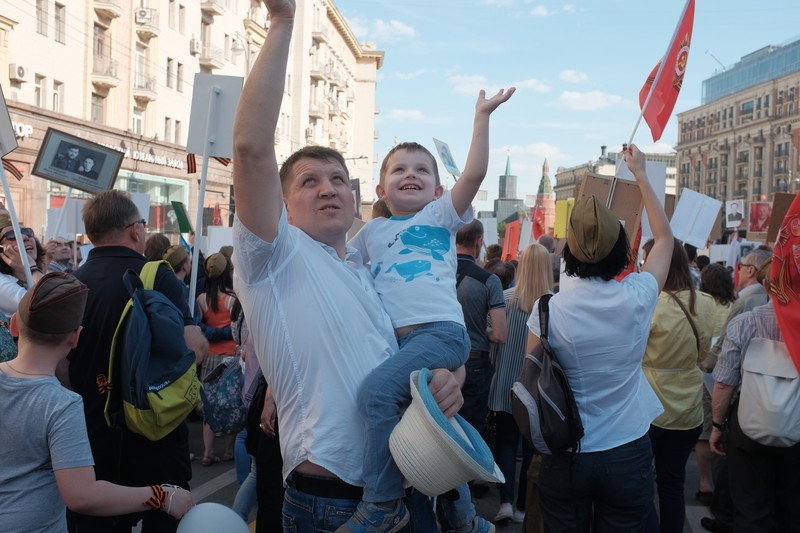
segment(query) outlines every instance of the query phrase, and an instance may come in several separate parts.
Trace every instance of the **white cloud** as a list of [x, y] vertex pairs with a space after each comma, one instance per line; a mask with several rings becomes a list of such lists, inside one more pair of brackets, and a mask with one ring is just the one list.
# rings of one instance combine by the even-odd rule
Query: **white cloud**
[[503, 7], [512, 5], [514, 4], [514, 0], [485, 0], [486, 5], [494, 5], [499, 7]]
[[391, 20], [387, 22], [380, 19], [374, 21], [370, 30], [370, 38], [376, 41], [387, 42], [392, 42], [411, 38], [415, 36], [416, 32], [413, 27], [409, 26], [404, 23], [397, 20]]
[[530, 12], [531, 15], [535, 17], [544, 17], [556, 15], [560, 13], [569, 14], [575, 14], [577, 11], [576, 7], [572, 4], [566, 4], [562, 7], [553, 9], [547, 7], [543, 5], [536, 5]]
[[569, 14], [573, 14], [577, 11], [575, 6], [571, 4], [567, 4], [562, 7], [564, 12]]
[[585, 73], [573, 70], [565, 70], [560, 73], [560, 79], [569, 83], [582, 84], [588, 81], [588, 75]]
[[396, 78], [400, 79], [405, 81], [414, 79], [423, 75], [426, 71], [423, 69], [417, 69], [419, 70], [408, 72], [398, 72], [394, 74]]
[[621, 96], [595, 91], [585, 92], [565, 91], [559, 97], [557, 102], [560, 107], [571, 110], [588, 111], [603, 109], [620, 104], [622, 100]]
[[420, 110], [398, 109], [393, 109], [389, 111], [388, 116], [389, 119], [398, 121], [407, 122], [416, 122], [420, 121], [425, 120], [425, 115]]
[[531, 10], [531, 14], [535, 17], [545, 17], [552, 14], [546, 7], [541, 5], [537, 5]]
[[529, 89], [539, 93], [544, 93], [549, 92], [551, 88], [547, 85], [539, 80], [533, 79], [515, 81], [512, 85], [520, 89]]
[[526, 156], [546, 157], [550, 160], [560, 160], [564, 159], [568, 156], [556, 146], [549, 143], [541, 142], [524, 145], [510, 145], [494, 151], [511, 155]]
[[369, 24], [367, 20], [360, 18], [354, 19], [348, 19], [348, 24], [356, 37], [360, 40], [368, 39], [369, 29]]

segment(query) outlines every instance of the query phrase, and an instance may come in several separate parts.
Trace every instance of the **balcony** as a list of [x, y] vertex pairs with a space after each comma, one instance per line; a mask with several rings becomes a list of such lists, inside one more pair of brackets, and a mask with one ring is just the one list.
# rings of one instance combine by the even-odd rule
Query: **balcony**
[[220, 0], [202, 0], [200, 3], [200, 7], [203, 12], [209, 14], [207, 15], [216, 16], [223, 15], [226, 11], [224, 3]]
[[320, 25], [312, 30], [312, 41], [315, 42], [328, 44], [329, 40], [328, 29]]
[[156, 83], [155, 77], [149, 76], [142, 74], [137, 74], [134, 76], [132, 96], [138, 101], [145, 103], [155, 100], [157, 96]]
[[223, 50], [219, 47], [214, 45], [203, 43], [203, 45], [199, 57], [200, 66], [209, 69], [219, 69], [225, 67], [224, 55]]
[[117, 61], [105, 56], [93, 56], [92, 78], [92, 82], [97, 88], [106, 89], [117, 87], [120, 83], [117, 65]]
[[121, 17], [124, 10], [122, 0], [94, 0], [93, 6], [99, 18], [104, 19], [113, 19]]
[[310, 68], [310, 75], [313, 80], [323, 81], [327, 81], [327, 67], [324, 67], [317, 63], [313, 63]]
[[160, 32], [159, 23], [159, 15], [158, 10], [151, 8], [137, 8], [134, 13], [135, 27], [138, 37], [144, 41], [148, 41], [152, 38], [158, 36]]
[[317, 119], [325, 119], [325, 112], [324, 105], [319, 102], [311, 102], [309, 106], [309, 117]]

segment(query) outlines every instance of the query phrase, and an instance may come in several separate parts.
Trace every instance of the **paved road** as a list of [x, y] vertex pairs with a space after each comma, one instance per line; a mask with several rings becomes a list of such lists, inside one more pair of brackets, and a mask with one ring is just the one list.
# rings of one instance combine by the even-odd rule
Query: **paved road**
[[[191, 422], [190, 427], [191, 450], [199, 457], [193, 462], [193, 471], [192, 490], [198, 502], [215, 502], [230, 506], [233, 502], [236, 492], [236, 481], [232, 462], [222, 462], [206, 467], [201, 466], [199, 459], [202, 453], [201, 427], [199, 422]], [[698, 474], [693, 454], [687, 466], [687, 478], [685, 495], [687, 508], [687, 514], [684, 532], [691, 533], [704, 531], [700, 524], [701, 517], [709, 516], [707, 508], [698, 504], [694, 497], [697, 488]], [[499, 499], [497, 490], [491, 490], [486, 497], [474, 500], [479, 514], [491, 520], [499, 508]], [[521, 525], [511, 523], [505, 526], [497, 528], [498, 533], [522, 533]], [[223, 445], [221, 439], [217, 439], [216, 450], [218, 455], [222, 457]]]

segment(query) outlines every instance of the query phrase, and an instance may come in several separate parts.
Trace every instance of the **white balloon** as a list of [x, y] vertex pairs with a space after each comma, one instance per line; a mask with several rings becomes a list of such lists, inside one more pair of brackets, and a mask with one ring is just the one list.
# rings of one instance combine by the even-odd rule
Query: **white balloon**
[[248, 525], [231, 509], [218, 503], [208, 502], [196, 505], [187, 512], [181, 520], [177, 529], [177, 533], [250, 533]]

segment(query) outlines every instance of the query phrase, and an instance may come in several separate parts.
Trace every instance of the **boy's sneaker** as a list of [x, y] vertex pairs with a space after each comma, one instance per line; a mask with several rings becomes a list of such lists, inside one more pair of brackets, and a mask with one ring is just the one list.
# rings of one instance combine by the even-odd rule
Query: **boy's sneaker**
[[367, 533], [371, 532], [390, 533], [396, 532], [403, 528], [409, 521], [409, 514], [402, 500], [397, 500], [395, 504], [390, 508], [386, 508], [377, 504], [363, 501], [359, 503], [353, 516], [343, 525], [336, 529], [336, 533]]
[[525, 518], [525, 512], [517, 509], [514, 509], [512, 520], [515, 523], [523, 523]]
[[490, 522], [480, 516], [476, 516], [473, 521], [472, 528], [463, 533], [495, 533], [496, 530], [494, 525]]

